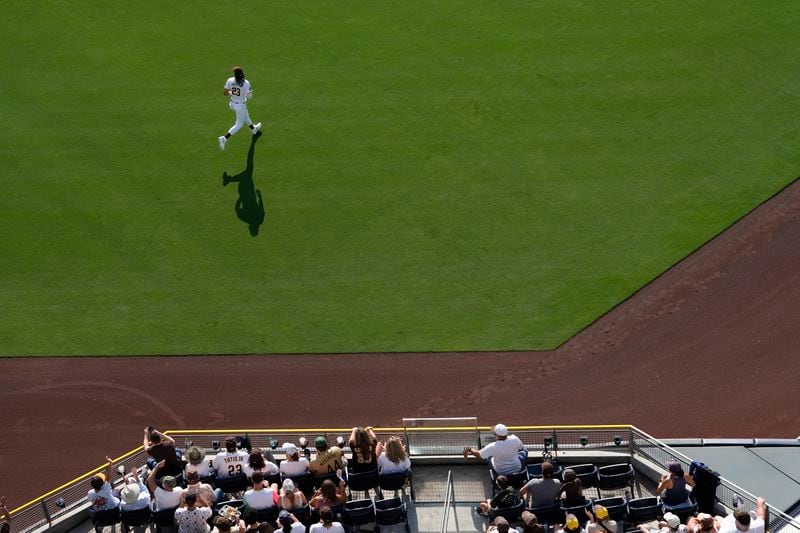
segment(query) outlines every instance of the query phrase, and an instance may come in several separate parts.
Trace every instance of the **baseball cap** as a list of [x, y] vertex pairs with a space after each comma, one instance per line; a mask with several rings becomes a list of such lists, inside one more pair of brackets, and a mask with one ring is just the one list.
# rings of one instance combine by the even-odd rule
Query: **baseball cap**
[[493, 431], [495, 435], [503, 437], [508, 435], [508, 428], [503, 424], [501, 423], [494, 426]]
[[681, 522], [678, 516], [671, 512], [666, 512], [663, 517], [670, 529], [677, 529], [680, 525]]
[[287, 478], [283, 480], [282, 487], [286, 492], [292, 492], [295, 490], [295, 486], [293, 480], [289, 478]]
[[281, 510], [278, 517], [278, 520], [281, 525], [288, 525], [292, 523], [293, 521], [291, 516], [289, 512], [285, 510]]
[[566, 514], [565, 529], [572, 531], [576, 531], [580, 529], [580, 524], [577, 518], [574, 514]]
[[326, 438], [323, 436], [319, 436], [314, 439], [314, 444], [317, 449], [326, 449], [328, 445]]
[[595, 517], [599, 520], [605, 520], [608, 518], [609, 514], [607, 508], [601, 505], [595, 505], [594, 507], [594, 511]]
[[298, 449], [296, 445], [294, 443], [288, 442], [284, 443], [282, 447], [285, 454], [288, 455], [294, 455], [298, 453]]

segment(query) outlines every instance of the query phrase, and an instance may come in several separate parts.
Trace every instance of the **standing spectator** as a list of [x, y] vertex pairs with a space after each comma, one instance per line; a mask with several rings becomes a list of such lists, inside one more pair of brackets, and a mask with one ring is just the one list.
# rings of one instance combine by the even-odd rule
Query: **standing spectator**
[[227, 450], [216, 455], [212, 463], [216, 473], [216, 478], [227, 478], [244, 474], [244, 468], [249, 458], [249, 454], [245, 451], [238, 449], [236, 439], [230, 436], [225, 439], [225, 449]]
[[291, 511], [304, 507], [308, 503], [305, 494], [296, 487], [291, 479], [288, 478], [283, 480], [279, 495], [279, 506], [284, 509]]
[[766, 503], [764, 498], [760, 497], [757, 500], [757, 511], [753, 514], [743, 510], [737, 510], [723, 518], [718, 516], [715, 520], [719, 533], [737, 533], [741, 532], [758, 533], [764, 533], [765, 529], [766, 511]]
[[108, 456], [106, 457], [107, 465], [106, 472], [95, 475], [90, 481], [91, 490], [87, 493], [87, 499], [90, 504], [90, 511], [94, 512], [113, 509], [120, 505], [120, 501], [113, 493], [112, 487], [109, 481], [112, 477], [113, 460]]
[[279, 514], [278, 521], [280, 528], [276, 531], [284, 533], [305, 533], [306, 529], [304, 525], [292, 514], [285, 510], [281, 510]]
[[497, 516], [494, 520], [487, 528], [486, 533], [519, 533], [517, 529], [511, 527], [506, 519], [501, 516]]
[[260, 472], [266, 477], [280, 473], [277, 465], [265, 458], [261, 450], [256, 448], [250, 452], [247, 463], [244, 467], [244, 472], [248, 477], [252, 477], [255, 472]]
[[185, 455], [187, 460], [187, 464], [185, 468], [185, 474], [187, 475], [192, 471], [197, 472], [200, 478], [207, 478], [211, 476], [215, 473], [213, 465], [213, 457], [207, 458], [205, 450], [197, 446], [191, 446], [187, 451]]
[[147, 485], [154, 498], [156, 512], [157, 511], [176, 508], [180, 505], [183, 489], [177, 486], [177, 479], [173, 476], [164, 476], [161, 480], [161, 487], [157, 483], [157, 472], [163, 465], [163, 461], [157, 464], [155, 468], [150, 471], [147, 480]]
[[381, 474], [388, 474], [406, 472], [411, 471], [411, 462], [409, 457], [402, 442], [398, 437], [393, 436], [388, 439], [386, 444], [379, 442], [376, 448], [376, 453], [378, 456], [378, 464]]
[[178, 529], [178, 533], [210, 533], [210, 528], [207, 522], [212, 517], [212, 510], [207, 502], [198, 498], [196, 494], [188, 494], [184, 499], [184, 504], [175, 511], [175, 523]]
[[564, 483], [560, 486], [559, 495], [563, 493], [564, 507], [573, 507], [581, 505], [586, 501], [583, 495], [581, 480], [577, 476], [574, 470], [570, 468], [566, 468], [563, 473]]
[[484, 516], [488, 516], [491, 511], [498, 509], [503, 509], [510, 508], [516, 505], [520, 502], [520, 498], [515, 488], [511, 486], [508, 478], [504, 475], [499, 475], [496, 480], [496, 484], [500, 490], [492, 498], [480, 503], [478, 507], [475, 509], [477, 513]]
[[464, 459], [471, 455], [484, 460], [488, 459], [493, 470], [500, 475], [506, 475], [515, 474], [525, 469], [527, 458], [527, 451], [519, 438], [514, 434], [509, 435], [507, 427], [503, 424], [497, 424], [492, 431], [496, 438], [495, 442], [491, 443], [479, 450], [472, 447], [464, 448]]
[[334, 521], [334, 512], [328, 507], [324, 507], [320, 509], [320, 522], [312, 525], [309, 530], [309, 533], [345, 533], [345, 529], [340, 522]]
[[283, 444], [283, 448], [286, 458], [280, 465], [280, 472], [285, 476], [289, 477], [304, 474], [308, 472], [309, 462], [306, 457], [301, 457], [299, 449], [295, 444], [288, 442]]
[[328, 442], [324, 436], [319, 436], [313, 441], [317, 452], [316, 456], [310, 463], [309, 470], [317, 476], [333, 473], [343, 469], [345, 464], [344, 454], [341, 448], [337, 446], [328, 447]]
[[345, 486], [344, 482], [340, 479], [338, 488], [332, 480], [326, 479], [315, 492], [310, 502], [310, 506], [315, 509], [321, 510], [324, 506], [332, 509], [340, 507], [346, 501]]
[[183, 469], [183, 465], [179, 459], [176, 451], [174, 439], [160, 432], [151, 426], [144, 428], [143, 447], [147, 454], [150, 455], [155, 463], [163, 461], [165, 462], [164, 466], [161, 470], [161, 475], [166, 475], [179, 476]]
[[183, 491], [181, 495], [181, 504], [185, 503], [185, 499], [189, 494], [193, 494], [210, 505], [213, 505], [216, 501], [221, 500], [224, 495], [220, 489], [214, 489], [210, 484], [201, 482], [197, 472], [190, 472], [187, 476], [187, 487]]
[[0, 525], [0, 533], [10, 533], [11, 521], [12, 521], [10, 513], [6, 505], [6, 496], [0, 496], [0, 509], [3, 514], [3, 521]]
[[593, 513], [586, 511], [588, 517], [588, 521], [586, 529], [588, 533], [617, 533], [618, 525], [616, 521], [609, 518], [609, 514], [606, 507], [599, 505], [595, 505], [593, 508]]
[[371, 471], [377, 469], [377, 459], [376, 448], [378, 441], [373, 429], [370, 425], [366, 427], [354, 427], [348, 440], [348, 444], [352, 452], [352, 458], [347, 464], [351, 472], [358, 473]]
[[535, 508], [542, 508], [554, 505], [561, 491], [561, 483], [554, 479], [554, 467], [550, 462], [544, 461], [541, 466], [542, 478], [532, 479], [520, 489], [520, 496], [523, 498], [528, 497], [528, 507]]
[[243, 520], [246, 525], [245, 533], [273, 533], [274, 529], [269, 523], [260, 523], [258, 519], [258, 512], [252, 509], [249, 509], [243, 513]]
[[142, 509], [149, 507], [151, 499], [148, 491], [145, 485], [138, 475], [138, 471], [134, 468], [131, 473], [124, 476], [124, 485], [120, 492], [121, 506], [121, 511], [132, 511]]
[[264, 475], [260, 472], [255, 472], [252, 477], [253, 487], [246, 491], [244, 497], [244, 501], [247, 506], [258, 511], [271, 508], [275, 506], [278, 499], [278, 491], [277, 484], [273, 484], [267, 487], [264, 486]]
[[658, 486], [656, 492], [661, 495], [662, 501], [668, 505], [675, 506], [685, 503], [689, 498], [689, 490], [685, 487], [688, 485], [694, 488], [695, 482], [691, 476], [683, 471], [680, 462], [674, 460], [667, 463], [668, 473], [662, 475]]

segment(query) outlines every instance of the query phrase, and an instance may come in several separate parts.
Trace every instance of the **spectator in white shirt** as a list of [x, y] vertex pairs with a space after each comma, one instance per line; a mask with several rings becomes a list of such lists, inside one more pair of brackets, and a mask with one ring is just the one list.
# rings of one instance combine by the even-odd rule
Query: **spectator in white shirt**
[[138, 476], [138, 471], [134, 468], [131, 473], [126, 475], [124, 479], [125, 484], [120, 492], [121, 506], [121, 511], [132, 511], [142, 509], [149, 507], [151, 499], [150, 494], [144, 484]]
[[185, 455], [187, 462], [185, 469], [185, 474], [189, 474], [191, 472], [196, 472], [200, 478], [207, 478], [215, 474], [215, 471], [213, 465], [213, 457], [207, 457], [204, 449], [197, 446], [192, 446], [186, 451]]
[[120, 501], [113, 493], [112, 487], [109, 481], [112, 477], [113, 460], [108, 456], [106, 457], [107, 465], [106, 472], [95, 475], [90, 481], [91, 490], [87, 493], [87, 499], [91, 506], [90, 511], [94, 512], [112, 509], [120, 506]]
[[309, 533], [345, 533], [345, 529], [340, 522], [334, 521], [334, 512], [328, 507], [324, 507], [320, 509], [320, 522], [310, 526]]
[[276, 505], [278, 487], [276, 483], [266, 487], [264, 485], [264, 475], [260, 472], [255, 472], [252, 477], [253, 487], [246, 491], [244, 497], [244, 501], [247, 507], [257, 510], [269, 509]]
[[757, 500], [757, 509], [755, 513], [751, 513], [743, 510], [737, 510], [723, 518], [718, 516], [715, 519], [719, 533], [764, 533], [765, 529], [766, 510], [765, 499], [760, 497]]
[[288, 477], [300, 475], [309, 472], [309, 463], [308, 459], [304, 457], [300, 457], [300, 452], [297, 446], [292, 443], [284, 443], [283, 448], [286, 458], [280, 465], [280, 471], [284, 476]]
[[216, 455], [212, 463], [216, 471], [216, 478], [227, 478], [244, 474], [244, 467], [247, 463], [249, 456], [248, 452], [237, 449], [237, 443], [235, 437], [226, 437], [225, 444], [226, 451]]
[[503, 424], [497, 424], [492, 431], [497, 440], [478, 450], [473, 447], [464, 448], [464, 459], [470, 455], [482, 459], [488, 459], [493, 470], [499, 475], [507, 475], [519, 473], [526, 467], [527, 451], [519, 438], [514, 434], [509, 435], [508, 428]]
[[178, 533], [208, 533], [210, 528], [207, 522], [212, 517], [212, 511], [209, 506], [208, 503], [198, 498], [196, 494], [189, 494], [184, 499], [184, 504], [175, 511], [175, 523], [178, 529]]
[[390, 474], [410, 471], [411, 467], [410, 459], [401, 440], [397, 437], [393, 436], [388, 439], [385, 445], [380, 441], [375, 449], [378, 456], [378, 464], [381, 474]]
[[177, 486], [176, 478], [172, 476], [164, 476], [161, 480], [161, 487], [157, 483], [157, 473], [158, 467], [164, 463], [160, 462], [149, 474], [147, 480], [148, 487], [153, 495], [155, 504], [155, 510], [157, 511], [176, 508], [180, 505], [183, 489]]

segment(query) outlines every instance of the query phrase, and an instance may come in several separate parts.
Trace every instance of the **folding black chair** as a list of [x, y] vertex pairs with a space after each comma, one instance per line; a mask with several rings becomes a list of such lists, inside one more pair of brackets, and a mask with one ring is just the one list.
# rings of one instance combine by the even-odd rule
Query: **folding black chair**
[[698, 504], [694, 497], [690, 492], [686, 501], [679, 504], [671, 505], [661, 500], [663, 514], [664, 513], [671, 512], [678, 516], [683, 524], [687, 521], [689, 516], [692, 516], [698, 512]]
[[349, 501], [345, 503], [342, 509], [342, 522], [348, 529], [352, 530], [358, 527], [375, 521], [375, 508], [371, 499], [364, 499]]
[[280, 510], [278, 506], [273, 506], [268, 508], [257, 510], [258, 521], [261, 523], [268, 523], [272, 526], [277, 521], [278, 515]]
[[658, 497], [644, 497], [628, 500], [628, 517], [631, 522], [638, 523], [651, 521], [657, 519], [661, 513], [661, 505]]
[[602, 498], [594, 500], [593, 505], [600, 505], [604, 507], [608, 510], [609, 516], [612, 520], [620, 521], [625, 518], [627, 511], [627, 502], [624, 497], [610, 497], [606, 498]]
[[216, 487], [226, 494], [234, 494], [243, 492], [247, 490], [249, 483], [248, 477], [244, 474], [243, 474], [223, 478], [217, 477], [215, 483]]
[[156, 527], [156, 529], [159, 533], [163, 529], [167, 529], [174, 530], [175, 528], [174, 515], [177, 507], [173, 508], [168, 508], [153, 512], [152, 516], [152, 520]]
[[122, 510], [120, 514], [121, 517], [122, 531], [125, 532], [129, 531], [129, 528], [136, 527], [143, 527], [148, 525], [152, 522], [153, 518], [151, 509], [148, 507], [136, 510], [128, 511]]
[[536, 515], [539, 524], [553, 524], [560, 523], [563, 517], [560, 507], [559, 502], [554, 502], [550, 505], [537, 506], [527, 507], [526, 510]]
[[407, 485], [409, 487], [410, 497], [412, 501], [415, 500], [413, 485], [412, 471], [408, 470], [409, 471], [387, 474], [379, 474], [379, 486], [382, 492], [385, 491], [393, 491], [397, 497], [397, 491], [401, 491], [401, 495], [404, 496], [404, 490]]
[[102, 532], [103, 528], [109, 526], [113, 526], [121, 522], [121, 515], [119, 507], [117, 507], [112, 509], [96, 511], [92, 512], [90, 516], [92, 522], [95, 529], [98, 533]]
[[[509, 481], [510, 486], [519, 489], [529, 481], [528, 470], [527, 469], [511, 474], [503, 474]], [[497, 479], [500, 475], [490, 468], [490, 477], [492, 481], [492, 493], [494, 496], [499, 488], [497, 484]]]
[[604, 466], [598, 468], [598, 490], [614, 490], [628, 488], [633, 494], [634, 486], [634, 479], [635, 473], [632, 465], [628, 463], [623, 463]]
[[282, 479], [291, 479], [296, 487], [308, 498], [312, 497], [315, 489], [314, 484], [314, 475], [307, 471], [306, 473], [289, 476], [284, 475]]
[[392, 498], [376, 501], [374, 505], [375, 509], [375, 521], [378, 526], [389, 526], [403, 523], [406, 531], [410, 533], [410, 528], [408, 523], [406, 506], [400, 498]]
[[376, 469], [364, 472], [350, 472], [348, 476], [348, 486], [347, 486], [351, 499], [353, 491], [362, 491], [366, 492], [379, 486], [379, 478], [378, 469]]
[[521, 517], [521, 513], [525, 510], [525, 502], [521, 499], [518, 503], [510, 507], [491, 509], [489, 515], [490, 522], [500, 515], [510, 523], [518, 521]]

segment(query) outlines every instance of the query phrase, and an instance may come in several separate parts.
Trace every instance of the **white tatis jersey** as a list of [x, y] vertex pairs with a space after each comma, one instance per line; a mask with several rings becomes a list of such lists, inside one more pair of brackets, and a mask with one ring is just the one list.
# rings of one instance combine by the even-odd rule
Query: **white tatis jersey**
[[245, 103], [247, 99], [252, 92], [252, 89], [249, 81], [245, 79], [243, 85], [239, 86], [236, 82], [233, 76], [226, 81], [224, 88], [230, 91], [230, 97], [232, 102], [237, 103]]

